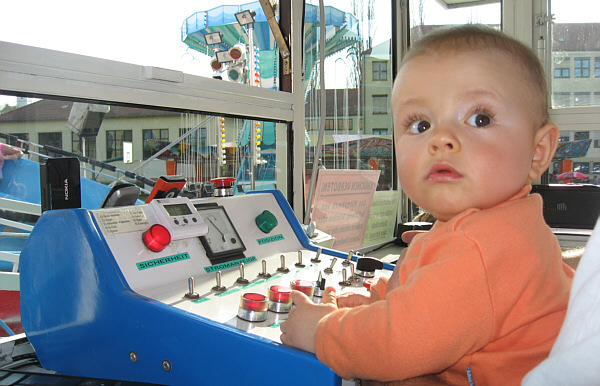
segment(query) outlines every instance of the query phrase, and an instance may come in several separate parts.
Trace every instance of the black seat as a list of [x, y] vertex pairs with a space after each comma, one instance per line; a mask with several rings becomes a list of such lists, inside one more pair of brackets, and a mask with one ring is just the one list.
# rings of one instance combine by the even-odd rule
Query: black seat
[[122, 183], [111, 188], [100, 208], [106, 208], [123, 206], [134, 205], [139, 197], [140, 193], [140, 188], [134, 184], [128, 183]]

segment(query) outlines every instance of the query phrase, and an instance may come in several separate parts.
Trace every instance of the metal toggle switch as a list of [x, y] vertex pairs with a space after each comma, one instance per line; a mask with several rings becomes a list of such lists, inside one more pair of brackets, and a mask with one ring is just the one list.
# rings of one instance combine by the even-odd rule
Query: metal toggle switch
[[332, 257], [331, 263], [329, 267], [324, 269], [324, 272], [327, 274], [332, 274], [333, 272], [333, 267], [335, 264], [337, 260], [338, 259], [334, 257], [333, 259]]
[[321, 263], [320, 256], [322, 252], [322, 248], [318, 248], [316, 255], [314, 258], [311, 258], [311, 262], [314, 263]]
[[352, 261], [351, 261], [354, 254], [354, 251], [350, 250], [348, 254], [347, 259], [342, 262], [342, 264], [345, 268], [346, 267], [352, 264]]
[[221, 284], [221, 271], [217, 271], [216, 274], [216, 285], [210, 290], [217, 292], [224, 292], [226, 289], [226, 287]]
[[267, 272], [266, 264], [266, 260], [263, 259], [262, 262], [262, 270], [258, 275], [258, 277], [264, 278], [268, 278], [271, 277], [271, 274]]
[[347, 279], [347, 272], [345, 267], [342, 271], [342, 281], [338, 283], [341, 286], [351, 286], [351, 282]]
[[189, 277], [188, 280], [188, 292], [183, 296], [189, 299], [199, 299], [199, 297], [200, 297], [198, 293], [194, 292], [194, 279], [193, 277]]
[[296, 264], [294, 265], [298, 268], [304, 268], [305, 266], [302, 262], [302, 251], [298, 251], [298, 260]]
[[236, 281], [236, 283], [244, 285], [247, 284], [249, 284], [249, 280], [245, 278], [244, 265], [244, 263], [240, 263], [239, 268], [240, 276]]
[[282, 254], [280, 257], [281, 262], [281, 266], [276, 269], [278, 271], [276, 272], [284, 273], [288, 273], [289, 271], [285, 264], [285, 255]]
[[351, 277], [348, 279], [353, 283], [358, 283], [362, 280], [361, 279], [356, 273], [354, 264], [353, 264], [351, 266], [350, 264], [351, 273]]

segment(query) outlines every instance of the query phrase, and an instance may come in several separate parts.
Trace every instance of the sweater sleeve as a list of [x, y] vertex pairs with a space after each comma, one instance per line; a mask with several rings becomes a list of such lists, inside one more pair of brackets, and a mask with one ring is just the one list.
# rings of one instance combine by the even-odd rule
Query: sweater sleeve
[[385, 380], [398, 380], [441, 371], [456, 363], [459, 359], [483, 346], [489, 341], [493, 327], [493, 312], [485, 270], [477, 246], [467, 239], [454, 233], [454, 237], [443, 235], [419, 247], [421, 256], [446, 256], [430, 262], [421, 261], [422, 266], [415, 269], [408, 276], [404, 284], [386, 293], [384, 300], [350, 309], [344, 308], [331, 313], [320, 321], [315, 340], [315, 350], [319, 359], [344, 378], [356, 378]]

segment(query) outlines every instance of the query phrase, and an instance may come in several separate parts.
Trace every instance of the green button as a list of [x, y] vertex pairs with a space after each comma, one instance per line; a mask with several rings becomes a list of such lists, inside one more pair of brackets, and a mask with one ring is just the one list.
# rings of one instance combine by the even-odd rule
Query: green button
[[268, 233], [279, 224], [274, 214], [267, 210], [265, 210], [255, 218], [256, 223], [260, 230], [266, 233]]

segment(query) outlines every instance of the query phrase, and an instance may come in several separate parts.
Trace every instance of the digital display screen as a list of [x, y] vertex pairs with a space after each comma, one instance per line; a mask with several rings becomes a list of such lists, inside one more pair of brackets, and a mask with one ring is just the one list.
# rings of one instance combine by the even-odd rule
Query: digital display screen
[[167, 212], [170, 216], [176, 216], [187, 215], [191, 214], [191, 211], [187, 204], [173, 204], [171, 205], [164, 205], [164, 207]]

